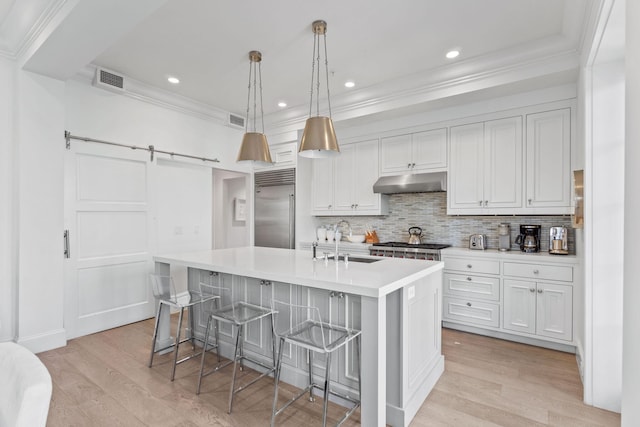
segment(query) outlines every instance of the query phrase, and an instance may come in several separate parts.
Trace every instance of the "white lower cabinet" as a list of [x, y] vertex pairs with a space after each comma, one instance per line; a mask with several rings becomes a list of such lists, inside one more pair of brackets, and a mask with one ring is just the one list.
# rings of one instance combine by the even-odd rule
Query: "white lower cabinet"
[[572, 340], [572, 298], [572, 287], [568, 285], [505, 279], [504, 284], [504, 329], [517, 331], [570, 341]]
[[443, 282], [443, 321], [446, 326], [493, 336], [541, 345], [545, 342], [564, 344], [564, 348], [573, 344], [574, 315], [573, 310], [575, 257], [559, 258], [553, 255], [539, 254], [528, 257], [518, 252], [502, 253], [495, 251], [472, 251], [465, 249], [448, 249], [443, 252], [444, 269]]

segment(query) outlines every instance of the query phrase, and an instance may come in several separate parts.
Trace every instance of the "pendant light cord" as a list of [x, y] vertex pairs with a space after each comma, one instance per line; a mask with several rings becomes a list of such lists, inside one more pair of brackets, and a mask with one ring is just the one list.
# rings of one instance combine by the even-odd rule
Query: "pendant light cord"
[[259, 62], [258, 65], [259, 78], [260, 90], [260, 100], [261, 120], [261, 126], [262, 126], [261, 130], [264, 135], [264, 122], [263, 101], [263, 91], [262, 87], [261, 66], [261, 62]]
[[[312, 116], [314, 92], [316, 99], [316, 116], [320, 116], [320, 95], [319, 97], [320, 90], [321, 46], [320, 33], [314, 32], [314, 41], [312, 61], [312, 74], [310, 94], [310, 99], [309, 116]], [[329, 80], [328, 59], [326, 40], [326, 30], [322, 33], [324, 44], [324, 59], [327, 94], [327, 98], [329, 114], [330, 119], [332, 115], [331, 110]]]
[[249, 63], [249, 77], [247, 94], [247, 99], [246, 116], [247, 116], [245, 124], [245, 133], [247, 133], [249, 128], [249, 122], [250, 118], [249, 114], [250, 110], [251, 85], [251, 76], [252, 66], [253, 62], [251, 60]]
[[327, 97], [329, 114], [329, 118], [332, 118], [331, 109], [330, 95], [329, 82], [328, 59], [327, 51], [326, 38], [326, 30], [323, 35], [324, 37], [325, 62], [326, 81], [327, 93]]

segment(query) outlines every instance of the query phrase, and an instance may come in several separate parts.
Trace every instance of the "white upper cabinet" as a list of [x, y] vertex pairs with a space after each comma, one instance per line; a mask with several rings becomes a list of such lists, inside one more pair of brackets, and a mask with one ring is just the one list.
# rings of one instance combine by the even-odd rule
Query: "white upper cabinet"
[[[552, 213], [571, 213], [571, 153], [570, 149], [571, 141], [571, 123], [570, 108], [556, 110], [527, 115], [527, 128], [526, 157], [527, 161], [526, 188], [526, 208], [555, 208]], [[543, 211], [539, 213], [548, 213]]]
[[270, 146], [270, 153], [274, 164], [270, 166], [256, 166], [256, 170], [287, 168], [296, 167], [297, 153], [297, 142], [291, 142], [287, 143], [277, 144]]
[[378, 178], [379, 154], [379, 139], [373, 139], [350, 144], [345, 144], [340, 147], [341, 154], [332, 159], [313, 159], [312, 206], [312, 215], [339, 215], [343, 216], [370, 215], [383, 215], [388, 213], [388, 196], [373, 193], [373, 186]]
[[316, 215], [330, 215], [334, 208], [334, 163], [332, 158], [320, 158], [318, 159], [313, 159], [311, 188], [312, 186], [312, 213]]
[[503, 119], [452, 127], [450, 144], [451, 156], [449, 172], [448, 201], [448, 214], [489, 214], [498, 213], [497, 209], [520, 208], [522, 204], [522, 117], [512, 117]]
[[381, 175], [394, 175], [427, 171], [438, 169], [445, 169], [447, 165], [447, 128], [441, 128], [422, 132], [381, 138], [381, 162], [380, 169]]

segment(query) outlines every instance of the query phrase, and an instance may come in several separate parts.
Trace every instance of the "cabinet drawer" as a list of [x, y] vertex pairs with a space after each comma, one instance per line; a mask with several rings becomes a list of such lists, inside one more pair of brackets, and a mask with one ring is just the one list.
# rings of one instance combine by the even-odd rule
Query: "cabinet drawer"
[[504, 275], [521, 277], [533, 279], [537, 279], [561, 281], [565, 281], [569, 282], [573, 281], [573, 267], [569, 266], [565, 266], [542, 264], [528, 264], [522, 263], [504, 262], [503, 268], [504, 270]]
[[475, 258], [446, 258], [444, 261], [446, 270], [462, 271], [471, 273], [496, 274], [500, 274], [500, 265], [498, 260], [487, 260]]
[[465, 298], [500, 301], [500, 279], [496, 277], [487, 277], [468, 275], [464, 275], [444, 273], [444, 294]]
[[482, 326], [499, 327], [499, 304], [484, 302], [480, 302], [450, 297], [443, 297], [443, 320], [449, 320], [468, 323]]

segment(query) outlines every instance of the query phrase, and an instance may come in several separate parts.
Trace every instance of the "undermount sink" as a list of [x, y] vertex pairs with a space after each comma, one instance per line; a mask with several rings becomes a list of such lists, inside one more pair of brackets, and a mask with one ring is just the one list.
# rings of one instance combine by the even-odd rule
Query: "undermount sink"
[[[371, 263], [377, 262], [383, 260], [383, 258], [367, 258], [350, 256], [348, 258], [349, 262]], [[344, 256], [340, 255], [338, 259], [340, 260], [344, 260]]]

